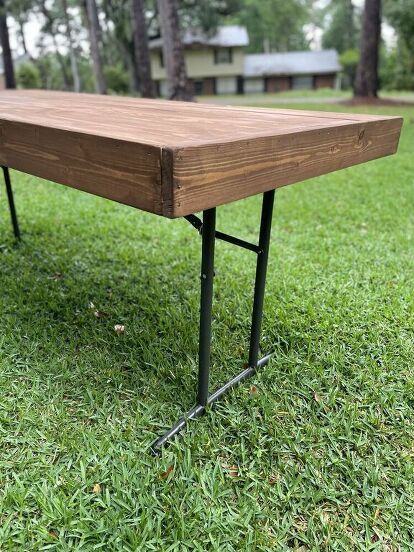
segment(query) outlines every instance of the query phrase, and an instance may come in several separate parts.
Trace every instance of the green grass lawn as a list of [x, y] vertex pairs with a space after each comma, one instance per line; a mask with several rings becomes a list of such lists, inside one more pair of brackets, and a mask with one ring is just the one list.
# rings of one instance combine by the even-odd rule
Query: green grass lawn
[[[228, 104], [248, 103], [260, 105], [262, 102], [266, 108], [272, 100], [276, 103], [281, 99], [284, 103], [288, 100], [301, 100], [305, 99], [309, 103], [313, 103], [317, 101], [323, 102], [325, 100], [336, 100], [339, 98], [347, 100], [352, 98], [352, 90], [338, 90], [330, 88], [322, 88], [316, 90], [310, 89], [294, 90], [272, 93], [260, 93], [240, 95], [227, 95], [199, 96], [197, 101], [206, 102]], [[409, 90], [381, 90], [379, 94], [381, 98], [407, 101], [408, 102], [414, 102], [414, 92]], [[321, 107], [312, 106], [315, 110]], [[311, 108], [311, 106], [306, 106], [307, 108]]]
[[[12, 171], [23, 241], [18, 247], [13, 243], [3, 186], [0, 207], [0, 551], [52, 550], [157, 551], [413, 550], [414, 542], [414, 109], [375, 109], [377, 113], [405, 115], [400, 154], [282, 189], [277, 192], [263, 334], [263, 351], [276, 350], [273, 361], [254, 378], [227, 395], [208, 415], [194, 422], [159, 458], [148, 455], [149, 443], [193, 404], [197, 361], [200, 238], [187, 222], [167, 220]], [[213, 387], [240, 370], [246, 358], [255, 255], [218, 241], [216, 257]], [[257, 234], [261, 200], [259, 196], [218, 209], [218, 228], [253, 241]], [[125, 324], [125, 334], [117, 335], [113, 325]], [[312, 105], [312, 109], [336, 108]]]
[[324, 98], [341, 98], [348, 99], [352, 97], [352, 92], [349, 90], [338, 90], [331, 88], [322, 88], [317, 90], [311, 89], [307, 89], [291, 90], [273, 93], [255, 93], [243, 95], [236, 94], [232, 95], [210, 96], [199, 96], [198, 99], [200, 102], [218, 99], [226, 100], [230, 105], [233, 101], [237, 103], [237, 100], [243, 99], [247, 99], [252, 102], [264, 100], [268, 103], [269, 98], [281, 99], [311, 98], [312, 100], [319, 98], [323, 101]]

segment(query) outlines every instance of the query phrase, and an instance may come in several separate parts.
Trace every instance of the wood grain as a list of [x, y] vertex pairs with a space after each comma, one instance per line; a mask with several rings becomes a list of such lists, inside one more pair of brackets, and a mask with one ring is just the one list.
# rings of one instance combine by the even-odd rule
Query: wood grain
[[213, 146], [186, 148], [175, 152], [174, 173], [175, 199], [173, 216], [177, 217], [196, 211], [201, 203], [204, 209], [219, 205], [272, 189], [395, 153], [400, 133], [401, 124], [399, 120], [392, 120], [385, 123], [381, 121], [351, 124], [326, 131], [314, 130], [275, 137], [266, 137], [249, 141], [245, 140]]
[[14, 168], [24, 172], [89, 192], [99, 196], [155, 213], [163, 214], [163, 207], [159, 150], [155, 147], [101, 137], [97, 140], [95, 136], [82, 133], [71, 132], [19, 122], [0, 121], [0, 164]]
[[394, 153], [397, 149], [402, 120], [398, 117], [272, 109], [242, 108], [46, 91], [1, 91], [0, 96], [0, 163], [13, 168], [168, 217], [178, 217], [288, 184]]

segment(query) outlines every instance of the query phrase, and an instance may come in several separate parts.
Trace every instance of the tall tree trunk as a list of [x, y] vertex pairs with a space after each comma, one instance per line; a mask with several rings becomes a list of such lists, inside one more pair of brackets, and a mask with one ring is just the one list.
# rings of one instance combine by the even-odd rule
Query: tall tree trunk
[[25, 55], [26, 55], [31, 59], [33, 58], [32, 57], [28, 51], [27, 46], [25, 33], [24, 29], [25, 21], [21, 19], [18, 19], [19, 30], [21, 46], [22, 46]]
[[65, 65], [65, 60], [61, 53], [60, 52], [55, 33], [52, 36], [52, 41], [54, 46], [56, 57], [57, 60], [61, 69], [62, 76], [64, 88], [65, 90], [69, 90], [69, 77], [66, 66]]
[[135, 60], [135, 56], [134, 52], [129, 49], [126, 45], [122, 45], [122, 49], [125, 53], [125, 60], [128, 72], [130, 87], [132, 93], [139, 93], [141, 88], [140, 85], [140, 78], [138, 72], [138, 65]]
[[361, 41], [361, 53], [356, 75], [354, 86], [354, 95], [365, 97], [377, 97], [378, 87], [378, 67], [379, 47], [381, 32], [381, 0], [365, 0], [365, 3]]
[[10, 47], [8, 27], [7, 24], [7, 17], [4, 0], [0, 0], [0, 41], [2, 49], [3, 57], [4, 70], [5, 80], [5, 84], [6, 88], [16, 88], [16, 84], [14, 72], [13, 61]]
[[71, 65], [72, 74], [73, 78], [73, 88], [75, 92], [80, 92], [80, 78], [78, 65], [77, 61], [76, 54], [73, 43], [72, 32], [69, 15], [68, 13], [67, 0], [62, 0], [63, 15], [64, 15], [66, 31], [66, 35], [68, 43], [69, 53]]
[[180, 37], [179, 20], [176, 0], [158, 0], [158, 5], [163, 48], [164, 63], [166, 68], [168, 81], [169, 99], [174, 100], [193, 101], [193, 96], [189, 88], [182, 42]]
[[106, 94], [107, 92], [105, 79], [103, 71], [103, 67], [100, 52], [101, 31], [99, 21], [98, 12], [95, 0], [85, 0], [87, 18], [91, 53], [95, 78], [95, 84], [96, 92], [100, 94]]
[[114, 39], [117, 44], [128, 71], [130, 83], [130, 88], [132, 92], [140, 92], [139, 81], [139, 77], [137, 73], [137, 65], [135, 62], [134, 42], [131, 36], [128, 27], [128, 21], [130, 21], [130, 11], [126, 6], [130, 4], [130, 0], [105, 0], [103, 4], [103, 8], [108, 26], [111, 31], [108, 41], [106, 51], [109, 50], [108, 45], [113, 43]]
[[102, 6], [103, 15], [104, 15], [101, 27], [101, 35], [102, 53], [103, 63], [109, 65], [113, 65], [117, 62], [115, 62], [114, 49], [110, 46], [113, 39], [111, 35], [111, 28], [112, 21], [110, 21], [106, 7], [106, 2]]
[[56, 58], [61, 69], [63, 84], [65, 90], [69, 90], [69, 79], [65, 64], [65, 60], [59, 50], [57, 42], [56, 34], [53, 29], [54, 23], [54, 19], [51, 14], [46, 5], [46, 0], [43, 0], [40, 4], [40, 10], [42, 14], [48, 23], [49, 33], [52, 39], [54, 47]]
[[151, 75], [151, 68], [150, 55], [148, 43], [147, 32], [145, 17], [145, 11], [144, 0], [132, 0], [132, 16], [134, 43], [135, 58], [141, 89], [142, 96], [148, 98], [155, 98], [155, 87]]

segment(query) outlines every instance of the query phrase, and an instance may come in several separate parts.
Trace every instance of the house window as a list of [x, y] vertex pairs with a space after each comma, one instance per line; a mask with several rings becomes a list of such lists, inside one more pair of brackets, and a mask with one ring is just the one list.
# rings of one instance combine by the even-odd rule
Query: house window
[[233, 59], [232, 52], [232, 48], [222, 48], [218, 49], [214, 49], [214, 63], [217, 64], [228, 64], [232, 63]]
[[166, 80], [163, 80], [159, 81], [159, 88], [160, 96], [163, 97], [168, 97], [168, 84]]
[[201, 80], [194, 80], [193, 83], [193, 91], [195, 95], [202, 95], [203, 93], [203, 81]]
[[163, 52], [161, 49], [159, 52], [159, 61], [160, 67], [164, 68], [164, 59]]
[[313, 87], [313, 76], [294, 76], [292, 80], [292, 87], [294, 90], [307, 89], [312, 89]]

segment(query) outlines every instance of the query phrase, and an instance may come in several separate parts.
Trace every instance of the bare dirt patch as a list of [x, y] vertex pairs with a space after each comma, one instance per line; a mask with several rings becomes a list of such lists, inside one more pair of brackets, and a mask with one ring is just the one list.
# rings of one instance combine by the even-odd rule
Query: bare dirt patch
[[374, 97], [355, 97], [339, 102], [340, 104], [350, 106], [365, 106], [363, 105], [372, 106], [386, 106], [395, 107], [414, 106], [414, 102], [395, 99]]

